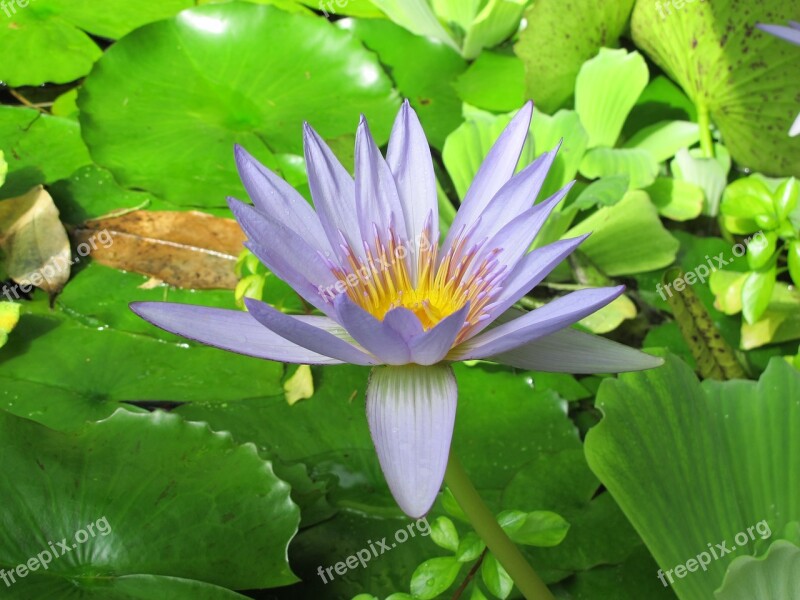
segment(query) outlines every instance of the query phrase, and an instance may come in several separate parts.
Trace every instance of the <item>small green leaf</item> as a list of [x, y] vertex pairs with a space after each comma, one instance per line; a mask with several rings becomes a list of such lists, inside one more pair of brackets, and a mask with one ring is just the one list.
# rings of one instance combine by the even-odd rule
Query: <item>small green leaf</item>
[[441, 500], [442, 506], [447, 513], [456, 518], [465, 522], [469, 522], [469, 520], [454, 497], [450, 489], [446, 487], [442, 494]]
[[419, 600], [432, 600], [448, 589], [456, 579], [461, 568], [462, 564], [452, 557], [438, 557], [423, 562], [413, 573], [411, 581], [411, 594]]
[[743, 285], [742, 296], [743, 314], [747, 323], [752, 324], [759, 320], [768, 306], [775, 285], [776, 277], [776, 269], [774, 263], [772, 266], [758, 271], [754, 271], [749, 274]]
[[751, 600], [755, 598], [772, 599], [781, 599], [800, 598], [800, 548], [791, 542], [784, 540], [778, 540], [770, 545], [766, 555], [760, 557], [744, 556], [738, 558], [729, 565], [722, 584], [715, 592], [714, 600]]
[[8, 334], [12, 331], [19, 321], [20, 310], [20, 306], [18, 303], [8, 302], [0, 302], [0, 349], [4, 346], [8, 339]]
[[647, 150], [653, 155], [657, 162], [662, 162], [673, 157], [681, 149], [691, 147], [699, 141], [699, 129], [697, 124], [689, 121], [663, 121], [644, 128], [640, 130], [623, 145], [627, 148], [637, 148]]
[[298, 365], [296, 372], [284, 382], [284, 391], [287, 403], [291, 406], [300, 400], [311, 398], [314, 393], [314, 383], [312, 373], [309, 365]]
[[454, 524], [449, 518], [440, 515], [431, 525], [431, 529], [430, 536], [432, 541], [440, 547], [454, 552], [458, 549], [459, 543], [459, 536]]
[[788, 246], [788, 265], [790, 276], [796, 287], [800, 287], [800, 240], [793, 240]]
[[460, 562], [470, 562], [476, 560], [485, 549], [485, 544], [475, 532], [468, 532], [461, 540], [455, 553], [455, 558]]
[[683, 149], [679, 150], [670, 164], [670, 169], [676, 178], [698, 185], [704, 190], [705, 198], [703, 213], [710, 216], [716, 216], [719, 210], [719, 203], [727, 181], [727, 174], [730, 167], [729, 157], [725, 154], [721, 156], [721, 146], [716, 146], [716, 158], [706, 158], [695, 155], [698, 153]]
[[514, 586], [514, 582], [502, 566], [497, 561], [493, 555], [487, 554], [481, 567], [481, 576], [484, 583], [490, 592], [501, 599], [507, 598]]
[[765, 233], [759, 232], [750, 241], [747, 246], [747, 259], [750, 269], [757, 270], [765, 266], [772, 258], [776, 251], [777, 247], [777, 235], [773, 232], [769, 232]]
[[486, 596], [483, 593], [477, 585], [474, 585], [470, 596], [470, 600], [487, 600]]
[[630, 178], [630, 189], [638, 189], [646, 187], [653, 183], [658, 172], [658, 165], [650, 152], [640, 149], [618, 149], [601, 147], [589, 150], [583, 158], [580, 167], [581, 174], [590, 179], [601, 177], [617, 175], [625, 175]]
[[741, 273], [721, 270], [717, 270], [712, 273], [709, 279], [709, 287], [716, 298], [713, 306], [725, 314], [730, 315], [736, 314], [742, 311], [742, 289], [748, 273]]
[[626, 174], [603, 177], [593, 182], [583, 190], [569, 207], [580, 210], [584, 210], [595, 207], [610, 206], [615, 204], [621, 200], [628, 188], [629, 182], [629, 178]]
[[778, 220], [783, 221], [793, 212], [798, 205], [798, 199], [800, 196], [800, 185], [795, 177], [791, 177], [782, 183], [778, 188], [773, 196], [773, 204]]
[[550, 511], [539, 511], [527, 512], [515, 510], [505, 511], [498, 516], [498, 521], [505, 532], [516, 543], [526, 545], [544, 547], [552, 547], [561, 543], [569, 530], [570, 525], [562, 516]]
[[664, 177], [659, 177], [650, 186], [645, 189], [661, 215], [667, 218], [678, 221], [686, 221], [696, 218], [702, 213], [704, 197], [704, 192], [698, 185], [683, 180]]
[[583, 64], [578, 75], [575, 86], [575, 110], [579, 114], [582, 124], [589, 135], [589, 149], [600, 146], [613, 147], [616, 143], [626, 119], [648, 82], [649, 76], [647, 67], [643, 57], [637, 52], [629, 53], [623, 49], [613, 50], [602, 47], [597, 56]]

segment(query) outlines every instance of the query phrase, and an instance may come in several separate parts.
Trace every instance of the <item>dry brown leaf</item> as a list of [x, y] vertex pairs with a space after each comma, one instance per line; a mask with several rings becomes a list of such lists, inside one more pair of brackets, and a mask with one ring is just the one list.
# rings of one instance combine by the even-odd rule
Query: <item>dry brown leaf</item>
[[234, 220], [216, 217], [200, 212], [145, 211], [137, 210], [120, 216], [103, 218], [87, 222], [73, 231], [80, 252], [80, 243], [89, 244], [91, 256], [100, 263], [115, 268], [144, 274], [178, 287], [194, 289], [233, 289], [238, 282], [233, 269], [246, 237]]
[[70, 244], [67, 234], [59, 218], [59, 213], [49, 193], [41, 186], [37, 186], [22, 196], [0, 201], [0, 245], [5, 253], [4, 267], [10, 277], [21, 285], [32, 285], [42, 289], [51, 295], [58, 293], [69, 279], [71, 262]]

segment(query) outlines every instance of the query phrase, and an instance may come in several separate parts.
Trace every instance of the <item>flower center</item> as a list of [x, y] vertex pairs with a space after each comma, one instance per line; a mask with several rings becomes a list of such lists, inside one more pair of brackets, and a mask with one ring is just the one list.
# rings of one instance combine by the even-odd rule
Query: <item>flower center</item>
[[[425, 233], [420, 240], [419, 250], [399, 243], [394, 233], [390, 230], [388, 243], [376, 238], [372, 249], [365, 244], [365, 258], [358, 257], [351, 247], [346, 246], [347, 269], [333, 266], [333, 273], [345, 286], [346, 293], [355, 303], [380, 320], [393, 308], [403, 307], [413, 312], [419, 319], [424, 329], [428, 330], [445, 318], [470, 303], [466, 321], [459, 337], [463, 338], [467, 331], [482, 320], [488, 306], [499, 290], [498, 278], [506, 270], [493, 258], [499, 250], [481, 252], [483, 246], [477, 245], [464, 253], [465, 238], [461, 239], [453, 245], [441, 261], [437, 261], [439, 251], [438, 242], [431, 243]], [[408, 266], [416, 262], [416, 281]]]

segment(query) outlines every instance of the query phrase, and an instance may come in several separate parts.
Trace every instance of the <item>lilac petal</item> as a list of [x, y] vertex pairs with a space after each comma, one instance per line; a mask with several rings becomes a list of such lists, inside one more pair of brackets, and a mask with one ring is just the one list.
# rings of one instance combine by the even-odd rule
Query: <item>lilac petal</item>
[[416, 113], [406, 99], [401, 108], [394, 124], [389, 142], [386, 160], [394, 177], [405, 220], [406, 233], [413, 252], [410, 262], [412, 283], [416, 283], [417, 272], [417, 263], [414, 258], [418, 253], [422, 237], [425, 232], [426, 219], [430, 218], [434, 231], [431, 243], [438, 241], [439, 236], [438, 225], [439, 221], [436, 182], [429, 145]]
[[[282, 362], [326, 365], [343, 363], [343, 361], [310, 350], [289, 341], [264, 327], [246, 312], [166, 302], [135, 302], [130, 304], [131, 310], [150, 323], [167, 331], [214, 347], [254, 357]], [[331, 321], [325, 317], [301, 317], [309, 326], [322, 327], [322, 321]]]
[[310, 247], [300, 236], [273, 217], [260, 213], [252, 207], [233, 199], [229, 199], [228, 203], [238, 222], [252, 243], [245, 243], [269, 269], [286, 282], [311, 304], [324, 312], [329, 312], [331, 307], [326, 307], [324, 295], [320, 290], [330, 289], [337, 283], [337, 279], [323, 261], [317, 258], [317, 251]]
[[421, 365], [433, 365], [443, 360], [452, 347], [465, 322], [469, 309], [469, 302], [464, 307], [448, 316], [429, 330], [416, 335], [408, 342], [412, 357], [412, 362]]
[[598, 310], [612, 301], [624, 291], [625, 285], [609, 288], [591, 288], [570, 293], [526, 314], [519, 318], [501, 325], [463, 343], [447, 356], [451, 360], [478, 359], [503, 353], [553, 333], [574, 323]]
[[240, 146], [235, 145], [235, 154], [239, 175], [252, 201], [261, 213], [273, 215], [301, 237], [310, 246], [332, 259], [332, 248], [326, 237], [319, 219], [313, 209], [295, 189], [259, 162]]
[[790, 129], [789, 134], [789, 136], [794, 137], [800, 135], [800, 115], [799, 113]]
[[361, 236], [375, 251], [374, 231], [376, 227], [381, 236], [390, 229], [394, 230], [400, 240], [406, 240], [405, 220], [394, 178], [390, 169], [373, 139], [366, 120], [362, 115], [356, 137], [355, 158], [356, 171], [355, 190], [356, 207]]
[[380, 363], [345, 339], [346, 333], [339, 324], [325, 317], [319, 317], [313, 324], [302, 318], [285, 314], [262, 302], [245, 297], [245, 304], [249, 312], [256, 321], [276, 334], [302, 347], [331, 356], [343, 362], [359, 365], [374, 365]]
[[388, 311], [383, 319], [383, 323], [396, 332], [407, 343], [417, 336], [424, 334], [423, 327], [418, 317], [410, 310], [404, 307], [397, 307]]
[[502, 282], [502, 290], [488, 311], [488, 318], [471, 332], [473, 337], [491, 323], [500, 315], [506, 311], [523, 296], [529, 292], [537, 285], [557, 266], [579, 246], [591, 234], [586, 234], [575, 238], [560, 240], [546, 246], [534, 250], [523, 256], [514, 269]]
[[340, 294], [334, 301], [334, 308], [339, 322], [353, 338], [358, 343], [378, 358], [382, 363], [390, 365], [402, 365], [411, 362], [411, 354], [403, 335], [397, 331], [387, 321], [380, 321], [356, 304], [345, 294]]
[[359, 256], [361, 256], [362, 246], [355, 200], [355, 184], [353, 179], [319, 135], [306, 123], [304, 127], [304, 145], [309, 184], [316, 211], [331, 246], [340, 252], [340, 233]]
[[467, 227], [483, 212], [489, 202], [514, 173], [529, 130], [533, 107], [532, 103], [528, 102], [519, 111], [502, 133], [485, 158], [464, 198], [452, 224], [442, 248], [441, 257], [448, 251], [454, 240], [454, 236]]
[[568, 328], [562, 330], [506, 352], [487, 357], [486, 359], [505, 364], [522, 369], [579, 374], [584, 373], [614, 373], [643, 370], [661, 366], [663, 360], [602, 337]]
[[457, 404], [457, 386], [451, 367], [447, 365], [427, 366], [408, 365], [400, 367], [379, 367], [374, 369], [369, 380], [366, 396], [367, 417], [371, 434], [383, 472], [393, 496], [402, 510], [413, 518], [420, 518], [429, 511], [435, 500], [441, 486], [448, 460]]
[[763, 31], [794, 44], [800, 45], [800, 30], [796, 27], [797, 23], [789, 22], [794, 24], [789, 27], [780, 25], [768, 24], [758, 24], [755, 26]]

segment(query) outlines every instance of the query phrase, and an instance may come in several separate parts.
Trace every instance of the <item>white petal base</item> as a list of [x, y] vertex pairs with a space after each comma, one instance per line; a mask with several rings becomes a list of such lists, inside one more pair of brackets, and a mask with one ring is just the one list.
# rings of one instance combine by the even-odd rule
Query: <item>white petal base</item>
[[451, 366], [442, 364], [431, 366], [408, 365], [375, 367], [372, 372], [367, 391], [366, 406], [368, 422], [380, 463], [390, 489], [400, 508], [411, 517], [418, 518], [426, 514], [434, 502], [442, 483], [448, 459], [455, 418], [457, 399], [457, 386]]

